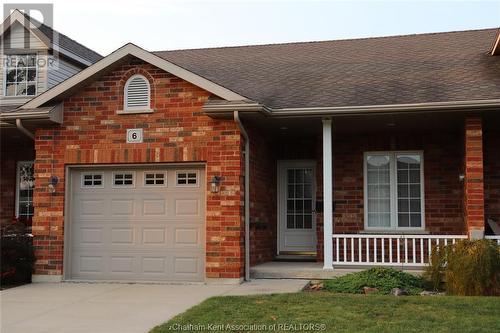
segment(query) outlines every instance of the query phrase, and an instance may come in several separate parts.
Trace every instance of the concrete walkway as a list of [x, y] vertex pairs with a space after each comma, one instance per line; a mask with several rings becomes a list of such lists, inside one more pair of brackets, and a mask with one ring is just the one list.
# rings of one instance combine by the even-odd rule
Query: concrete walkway
[[1, 333], [29, 332], [74, 333], [102, 332], [111, 333], [144, 332], [212, 296], [229, 295], [242, 295], [293, 292], [301, 290], [308, 282], [303, 280], [255, 280], [241, 285], [189, 284], [124, 284], [102, 283], [53, 283], [31, 284], [5, 290], [0, 292], [1, 304]]

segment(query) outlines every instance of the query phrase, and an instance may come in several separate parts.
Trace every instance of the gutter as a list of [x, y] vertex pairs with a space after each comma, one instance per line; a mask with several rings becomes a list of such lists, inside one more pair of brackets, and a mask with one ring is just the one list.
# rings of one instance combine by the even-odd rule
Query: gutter
[[23, 126], [22, 121], [20, 118], [17, 118], [16, 121], [16, 127], [22, 132], [33, 140], [35, 139], [35, 137], [33, 133], [32, 133], [27, 129]]
[[61, 124], [63, 120], [63, 107], [62, 103], [60, 103], [55, 105], [47, 107], [42, 107], [38, 109], [24, 109], [18, 108], [17, 110], [10, 112], [6, 112], [0, 113], [0, 120], [8, 122], [9, 121], [16, 121], [17, 119], [26, 120], [31, 120], [48, 121], [52, 123]]
[[239, 111], [233, 111], [234, 120], [237, 124], [245, 140], [244, 156], [245, 156], [244, 184], [244, 221], [245, 239], [244, 243], [245, 249], [245, 281], [250, 281], [250, 215], [250, 187], [249, 189], [250, 181], [250, 143], [248, 134], [245, 129], [243, 125], [239, 116]]
[[[283, 108], [273, 108], [267, 107], [261, 104], [244, 104], [245, 111], [256, 112], [272, 117], [281, 117], [326, 116], [362, 115], [377, 114], [404, 113], [427, 112], [462, 111], [468, 111], [492, 109], [498, 110], [500, 107], [500, 99], [494, 99], [490, 100], [479, 100], [463, 101], [441, 102], [419, 103], [378, 105], [354, 106], [326, 107]], [[217, 104], [219, 105], [208, 105], [204, 106], [203, 110], [206, 114], [213, 115], [220, 115], [227, 114], [230, 109], [230, 105]]]
[[226, 102], [208, 103], [204, 105], [202, 109], [205, 114], [216, 116], [220, 116], [227, 115], [234, 112], [235, 108], [240, 112], [247, 113], [252, 112], [269, 114], [270, 110], [263, 105], [258, 103], [241, 101], [242, 102]]

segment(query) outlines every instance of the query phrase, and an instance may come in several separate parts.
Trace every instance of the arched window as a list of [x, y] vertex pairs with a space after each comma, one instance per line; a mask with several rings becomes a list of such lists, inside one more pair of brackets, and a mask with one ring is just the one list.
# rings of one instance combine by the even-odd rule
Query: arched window
[[125, 85], [124, 92], [124, 111], [145, 110], [150, 110], [150, 86], [149, 82], [145, 76], [141, 75], [132, 75], [127, 81]]

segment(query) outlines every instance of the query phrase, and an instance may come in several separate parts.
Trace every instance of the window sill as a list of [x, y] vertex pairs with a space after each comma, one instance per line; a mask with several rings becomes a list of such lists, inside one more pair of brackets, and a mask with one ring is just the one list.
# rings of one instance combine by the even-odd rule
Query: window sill
[[430, 234], [430, 231], [423, 229], [403, 229], [399, 230], [393, 229], [371, 229], [369, 230], [362, 230], [358, 232], [361, 234], [390, 234], [415, 235], [423, 235]]
[[117, 114], [123, 115], [132, 114], [145, 114], [154, 113], [155, 110], [153, 109], [142, 109], [138, 110], [119, 110], [118, 109]]

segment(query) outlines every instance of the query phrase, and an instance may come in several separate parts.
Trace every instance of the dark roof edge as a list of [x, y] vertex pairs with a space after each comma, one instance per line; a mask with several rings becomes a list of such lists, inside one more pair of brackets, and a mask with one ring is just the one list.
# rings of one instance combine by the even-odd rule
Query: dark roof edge
[[247, 103], [239, 105], [235, 104], [227, 104], [219, 103], [215, 104], [207, 103], [203, 108], [203, 112], [208, 115], [215, 117], [226, 116], [234, 111], [242, 111], [243, 113], [252, 112], [262, 113], [271, 117], [296, 117], [319, 116], [365, 115], [387, 113], [403, 113], [453, 111], [467, 111], [491, 109], [496, 109], [500, 108], [500, 99], [494, 99], [490, 100], [481, 100], [459, 101], [419, 103], [403, 104], [377, 105], [355, 106], [329, 107], [280, 108], [270, 108], [258, 103]]

